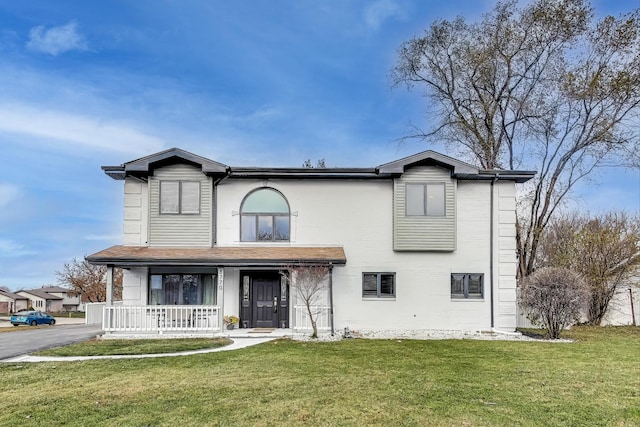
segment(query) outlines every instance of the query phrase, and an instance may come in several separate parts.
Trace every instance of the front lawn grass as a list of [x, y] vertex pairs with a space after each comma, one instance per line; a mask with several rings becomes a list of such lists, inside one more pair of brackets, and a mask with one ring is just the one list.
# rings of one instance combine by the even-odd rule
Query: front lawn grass
[[114, 339], [104, 340], [95, 339], [84, 342], [61, 347], [44, 350], [33, 354], [41, 356], [89, 356], [112, 355], [132, 355], [149, 354], [168, 353], [189, 351], [213, 348], [229, 345], [232, 341], [226, 338], [204, 339], [158, 339], [118, 340]]
[[317, 343], [279, 340], [241, 350], [171, 358], [0, 365], [0, 425], [105, 425], [109, 426], [176, 425], [249, 425], [254, 426], [297, 425], [432, 425], [439, 426], [550, 425], [627, 426], [640, 425], [640, 328], [593, 328], [577, 327], [565, 333], [574, 343], [457, 340], [432, 341], [359, 339]]

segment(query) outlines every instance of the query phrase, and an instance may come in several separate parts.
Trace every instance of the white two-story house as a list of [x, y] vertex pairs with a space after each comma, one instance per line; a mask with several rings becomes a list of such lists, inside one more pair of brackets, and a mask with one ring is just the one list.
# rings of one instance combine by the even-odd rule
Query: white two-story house
[[534, 171], [483, 170], [430, 150], [372, 168], [333, 168], [319, 169], [228, 166], [176, 148], [118, 165], [102, 167], [107, 175], [124, 183], [124, 242], [87, 257], [90, 263], [124, 268], [123, 304], [116, 306], [106, 302], [104, 329], [110, 332], [221, 331], [223, 315], [239, 316], [241, 328], [285, 328], [299, 331], [308, 328], [307, 318], [283, 269], [301, 265], [324, 265], [330, 269], [319, 317], [320, 328], [325, 331], [360, 330], [514, 330], [516, 326], [516, 185], [534, 177]]

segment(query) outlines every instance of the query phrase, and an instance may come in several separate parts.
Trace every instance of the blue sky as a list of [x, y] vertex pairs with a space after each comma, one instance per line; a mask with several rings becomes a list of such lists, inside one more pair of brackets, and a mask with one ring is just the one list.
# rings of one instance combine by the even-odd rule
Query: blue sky
[[[459, 14], [472, 21], [494, 5], [488, 0], [436, 1], [403, 0], [257, 1], [231, 2], [200, 0], [78, 1], [52, 0], [0, 1], [0, 225], [0, 284], [15, 289], [37, 287], [56, 282], [55, 272], [67, 261], [122, 242], [122, 186], [102, 173], [100, 165], [115, 165], [175, 146], [230, 165], [301, 166], [305, 159], [326, 159], [327, 166], [374, 166], [430, 148], [446, 153], [445, 148], [414, 141], [400, 145], [395, 141], [407, 133], [409, 124], [427, 127], [421, 94], [391, 87], [389, 76], [399, 44], [424, 30], [436, 18], [454, 19]], [[640, 211], [640, 173], [615, 167], [601, 172], [595, 181], [581, 186], [575, 205], [594, 212], [613, 208]], [[640, 0], [614, 1], [593, 1], [597, 15], [618, 14], [640, 6]]]

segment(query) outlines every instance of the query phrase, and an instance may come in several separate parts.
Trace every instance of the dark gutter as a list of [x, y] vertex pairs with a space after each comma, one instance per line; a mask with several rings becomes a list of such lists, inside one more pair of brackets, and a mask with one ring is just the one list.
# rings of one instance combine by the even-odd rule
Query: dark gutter
[[479, 174], [453, 174], [452, 177], [460, 180], [464, 180], [505, 181], [513, 181], [517, 183], [523, 183], [533, 178], [537, 172], [533, 171], [506, 171], [496, 170], [494, 171], [480, 171]]
[[112, 178], [116, 180], [124, 180], [126, 176], [126, 174], [125, 170], [123, 166], [101, 166], [101, 168], [104, 172], [107, 175]]
[[233, 167], [229, 171], [229, 177], [236, 178], [251, 178], [256, 179], [267, 178], [296, 179], [387, 179], [393, 176], [389, 174], [380, 174], [378, 170], [374, 168], [329, 168], [325, 169], [307, 168], [255, 168]]
[[108, 265], [112, 264], [121, 267], [166, 266], [212, 266], [225, 267], [230, 266], [237, 267], [251, 267], [303, 265], [311, 264], [316, 265], [334, 264], [335, 265], [346, 265], [346, 259], [330, 259], [280, 260], [246, 259], [231, 260], [219, 259], [164, 259], [160, 260], [156, 259], [139, 259], [133, 260], [129, 259], [109, 258], [95, 258], [87, 257], [86, 259], [90, 264], [99, 265]]

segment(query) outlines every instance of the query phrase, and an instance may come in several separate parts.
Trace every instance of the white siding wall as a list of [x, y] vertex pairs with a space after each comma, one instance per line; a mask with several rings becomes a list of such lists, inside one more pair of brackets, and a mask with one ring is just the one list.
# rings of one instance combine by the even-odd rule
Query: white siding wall
[[[239, 269], [235, 268], [224, 268], [224, 279], [223, 300], [218, 302], [219, 305], [223, 306], [223, 311], [224, 315], [232, 315], [239, 316], [240, 310], [239, 280], [240, 281]], [[218, 294], [220, 297], [220, 292]]]
[[147, 277], [148, 273], [148, 268], [132, 268], [123, 270], [123, 305], [142, 305], [147, 304], [148, 281]]
[[[291, 242], [282, 245], [344, 245], [348, 265], [334, 269], [334, 302], [336, 310], [336, 330], [347, 326], [353, 329], [459, 329], [486, 330], [490, 328], [489, 262], [489, 182], [458, 182], [457, 214], [458, 218], [457, 247], [456, 252], [394, 252], [393, 247], [393, 183], [388, 181], [299, 181], [271, 180], [266, 185], [282, 192], [289, 202], [292, 211]], [[239, 212], [241, 200], [251, 190], [264, 185], [264, 181], [228, 180], [218, 187], [218, 245], [255, 245], [260, 243], [239, 243]], [[450, 293], [450, 276], [452, 272], [485, 274], [485, 300], [452, 300]], [[396, 272], [396, 299], [372, 300], [362, 298], [362, 272]], [[225, 281], [225, 308], [235, 313], [238, 309], [238, 279], [230, 280], [229, 274]]]
[[125, 245], [137, 246], [146, 245], [148, 241], [148, 184], [133, 178], [126, 178], [124, 185], [124, 226], [123, 230], [124, 236], [123, 240]]
[[516, 272], [517, 268], [516, 239], [515, 184], [510, 182], [499, 182], [495, 184], [496, 190], [494, 194], [494, 207], [496, 215], [494, 224], [497, 225], [497, 240], [494, 244], [494, 265], [498, 267], [494, 272], [496, 279], [495, 290], [496, 294], [495, 303], [495, 327], [501, 330], [510, 331], [515, 330], [517, 321], [516, 308], [517, 301], [516, 294]]

